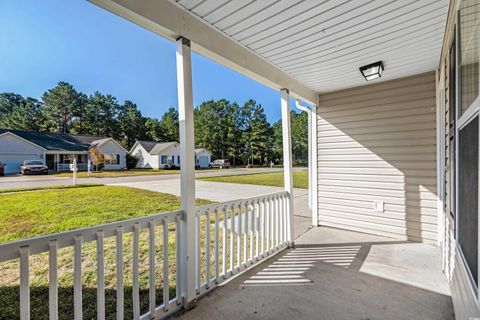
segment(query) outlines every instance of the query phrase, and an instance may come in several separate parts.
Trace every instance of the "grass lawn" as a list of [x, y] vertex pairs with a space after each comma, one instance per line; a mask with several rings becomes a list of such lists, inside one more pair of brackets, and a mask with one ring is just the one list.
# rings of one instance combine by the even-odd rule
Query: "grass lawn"
[[65, 189], [71, 189], [80, 188], [91, 187], [102, 186], [102, 184], [78, 184], [74, 185], [54, 186], [43, 187], [23, 188], [22, 188], [0, 189], [0, 194], [3, 193], [12, 193], [30, 191], [42, 191], [46, 190]]
[[[119, 186], [91, 186], [80, 188], [70, 188], [0, 194], [0, 243], [58, 232], [179, 209], [180, 205], [179, 198], [171, 195]], [[31, 286], [31, 312], [35, 319], [48, 319], [48, 253], [32, 255], [30, 264]], [[0, 263], [0, 319], [19, 319], [19, 260]], [[95, 242], [89, 242], [82, 245], [82, 257], [83, 305], [84, 319], [96, 319], [96, 251]], [[73, 319], [73, 249], [68, 247], [59, 250], [58, 255], [59, 285], [59, 319]], [[162, 228], [157, 228], [155, 249], [158, 257], [156, 274], [157, 286], [157, 300], [159, 305], [162, 298], [162, 287], [165, 280], [171, 285], [170, 297], [174, 297], [176, 268], [175, 263], [175, 224], [171, 223], [168, 244], [169, 249], [170, 273], [169, 279], [162, 279]], [[116, 247], [114, 238], [106, 238], [104, 243], [105, 261], [106, 299], [107, 319], [115, 319], [116, 287], [115, 264]], [[144, 229], [140, 235], [140, 273], [141, 309], [144, 313], [148, 308], [148, 233]], [[131, 234], [124, 234], [125, 319], [131, 318], [132, 242]], [[208, 204], [206, 200], [197, 200], [197, 204]]]
[[[213, 177], [199, 178], [199, 180], [218, 182], [249, 184], [259, 185], [274, 186], [282, 187], [284, 182], [284, 177], [283, 172], [277, 172], [273, 173], [265, 173], [251, 174], [228, 176], [221, 176]], [[293, 171], [293, 178], [294, 188], [299, 188], [308, 189], [308, 171], [304, 170], [302, 171]]]

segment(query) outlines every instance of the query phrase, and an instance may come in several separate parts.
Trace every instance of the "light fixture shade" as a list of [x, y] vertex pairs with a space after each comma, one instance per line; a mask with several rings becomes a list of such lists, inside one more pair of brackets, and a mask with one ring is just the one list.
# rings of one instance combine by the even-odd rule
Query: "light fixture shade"
[[359, 68], [362, 74], [367, 81], [373, 80], [381, 77], [384, 69], [384, 66], [382, 61], [378, 61], [378, 62], [373, 63]]

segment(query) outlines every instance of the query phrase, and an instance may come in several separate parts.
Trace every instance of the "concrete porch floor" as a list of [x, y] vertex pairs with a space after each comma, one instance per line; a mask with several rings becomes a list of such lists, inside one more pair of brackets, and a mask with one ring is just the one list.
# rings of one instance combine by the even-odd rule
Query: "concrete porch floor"
[[441, 270], [440, 249], [434, 246], [325, 227], [318, 227], [310, 230], [297, 239], [295, 248], [285, 250], [213, 291], [201, 299], [193, 310], [175, 316], [181, 319], [329, 319], [356, 319], [360, 320], [389, 319], [454, 319], [453, 307], [447, 282]]

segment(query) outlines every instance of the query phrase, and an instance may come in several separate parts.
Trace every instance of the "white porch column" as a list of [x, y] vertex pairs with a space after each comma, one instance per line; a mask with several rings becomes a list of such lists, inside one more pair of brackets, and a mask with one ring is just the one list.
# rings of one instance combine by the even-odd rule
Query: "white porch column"
[[312, 173], [313, 162], [312, 145], [312, 111], [310, 110], [306, 113], [308, 113], [308, 162], [308, 201], [309, 207], [311, 210], [312, 206], [312, 188], [313, 184]]
[[294, 232], [293, 209], [293, 184], [292, 161], [291, 131], [290, 110], [289, 89], [281, 89], [281, 101], [282, 123], [283, 149], [284, 184], [284, 188], [289, 194], [289, 202], [288, 207], [289, 211], [288, 224], [288, 231], [287, 239], [290, 245], [292, 245], [294, 241]]
[[180, 157], [182, 162], [181, 169], [181, 206], [184, 213], [184, 218], [181, 223], [181, 233], [180, 246], [181, 250], [180, 269], [180, 274], [181, 292], [184, 299], [184, 307], [187, 309], [191, 308], [196, 297], [195, 284], [195, 194], [194, 132], [193, 111], [192, 85], [191, 64], [191, 53], [190, 40], [183, 38], [179, 38], [176, 43], [177, 80], [179, 119], [180, 147]]
[[317, 134], [317, 106], [312, 104], [311, 109], [311, 147], [310, 151], [311, 157], [311, 174], [309, 178], [311, 190], [311, 202], [312, 224], [314, 226], [318, 226], [318, 154], [317, 147], [318, 149]]

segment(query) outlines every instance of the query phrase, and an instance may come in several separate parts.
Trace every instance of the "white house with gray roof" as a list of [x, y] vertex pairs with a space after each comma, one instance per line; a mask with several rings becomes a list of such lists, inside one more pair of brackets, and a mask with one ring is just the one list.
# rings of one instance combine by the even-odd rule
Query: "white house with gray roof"
[[78, 135], [71, 135], [59, 133], [27, 131], [19, 130], [0, 129], [0, 160], [5, 166], [7, 174], [20, 173], [20, 165], [26, 160], [41, 160], [48, 166], [50, 171], [68, 171], [72, 162], [76, 157], [78, 170], [86, 170], [89, 154], [90, 147], [97, 147], [99, 151], [104, 157], [104, 164], [103, 168], [106, 170], [118, 170], [126, 168], [126, 155], [127, 151], [116, 141], [113, 138], [105, 137]]
[[[180, 162], [181, 164], [179, 143], [175, 141], [171, 142], [140, 141], [139, 141], [137, 141], [132, 147], [129, 153], [139, 159], [136, 166], [138, 168], [164, 169], [174, 167], [180, 167]], [[196, 165], [200, 168], [208, 168], [211, 158], [211, 154], [206, 148], [199, 148], [195, 150]]]

